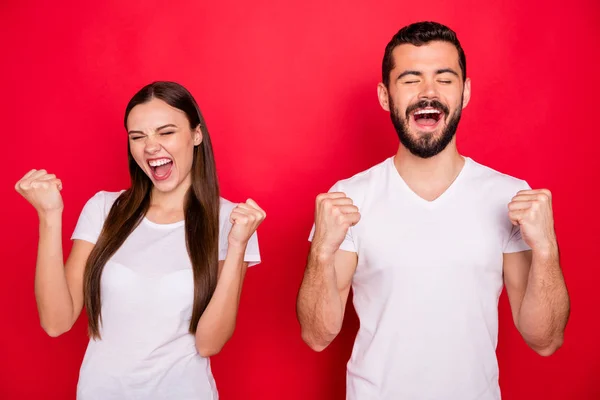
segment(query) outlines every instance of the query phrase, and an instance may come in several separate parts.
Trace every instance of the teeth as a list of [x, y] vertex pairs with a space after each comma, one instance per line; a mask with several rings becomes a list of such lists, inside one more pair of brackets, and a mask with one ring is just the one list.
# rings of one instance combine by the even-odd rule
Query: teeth
[[152, 167], [156, 167], [159, 166], [164, 165], [171, 162], [171, 160], [169, 159], [160, 159], [158, 160], [153, 160], [149, 161], [149, 165]]
[[438, 114], [442, 113], [438, 110], [432, 109], [426, 109], [424, 110], [419, 110], [414, 113], [415, 115], [426, 114], [431, 114], [435, 113]]

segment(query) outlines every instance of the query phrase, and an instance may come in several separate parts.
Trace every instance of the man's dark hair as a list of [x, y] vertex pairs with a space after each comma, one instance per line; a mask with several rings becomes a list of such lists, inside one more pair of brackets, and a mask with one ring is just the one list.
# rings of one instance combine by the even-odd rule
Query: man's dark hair
[[387, 45], [385, 51], [382, 64], [382, 80], [385, 86], [389, 88], [390, 72], [395, 66], [394, 59], [392, 53], [397, 46], [404, 44], [411, 44], [415, 46], [421, 46], [429, 43], [433, 41], [442, 41], [450, 43], [456, 47], [459, 57], [459, 65], [461, 69], [463, 81], [466, 79], [466, 57], [455, 32], [446, 26], [436, 22], [418, 22], [401, 28], [393, 37]]

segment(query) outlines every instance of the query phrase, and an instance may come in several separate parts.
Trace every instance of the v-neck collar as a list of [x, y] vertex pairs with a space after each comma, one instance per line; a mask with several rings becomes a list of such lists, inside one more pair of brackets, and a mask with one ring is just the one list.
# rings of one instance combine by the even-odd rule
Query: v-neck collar
[[463, 166], [455, 179], [443, 193], [435, 199], [431, 201], [425, 199], [412, 190], [399, 173], [394, 164], [394, 155], [388, 159], [388, 164], [389, 172], [393, 181], [397, 182], [403, 191], [407, 192], [410, 197], [418, 204], [428, 207], [436, 207], [446, 201], [446, 198], [450, 197], [460, 184], [464, 178], [471, 166], [472, 162], [471, 158], [462, 156], [465, 160], [465, 161]]

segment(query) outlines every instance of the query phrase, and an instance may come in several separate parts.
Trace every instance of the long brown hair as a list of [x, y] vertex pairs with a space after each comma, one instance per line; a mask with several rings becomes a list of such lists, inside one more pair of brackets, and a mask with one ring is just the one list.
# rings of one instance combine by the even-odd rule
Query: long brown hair
[[[198, 106], [192, 95], [182, 86], [176, 83], [160, 81], [147, 85], [134, 95], [126, 107], [124, 122], [127, 130], [127, 119], [130, 112], [135, 106], [157, 98], [184, 112], [188, 118], [192, 131], [200, 126], [203, 136], [201, 144], [194, 147], [194, 154], [191, 172], [191, 186], [187, 193], [184, 207], [185, 219], [186, 245], [192, 266], [194, 279], [194, 296], [193, 309], [189, 329], [190, 333], [195, 333], [198, 322], [213, 294], [217, 283], [218, 263], [219, 208], [220, 203], [218, 182], [214, 157], [208, 129]], [[132, 156], [128, 144], [128, 160], [131, 183], [131, 187], [120, 195], [111, 208], [96, 244], [87, 261], [84, 274], [84, 298], [88, 321], [89, 333], [92, 338], [100, 339], [101, 309], [101, 296], [100, 283], [103, 269], [108, 260], [112, 257], [142, 220], [149, 208], [152, 183], [150, 179], [138, 165]]]

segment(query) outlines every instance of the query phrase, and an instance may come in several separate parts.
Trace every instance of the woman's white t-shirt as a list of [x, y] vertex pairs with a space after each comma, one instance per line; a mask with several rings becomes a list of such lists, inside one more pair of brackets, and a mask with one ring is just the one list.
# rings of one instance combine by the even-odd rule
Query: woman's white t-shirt
[[[184, 221], [168, 224], [156, 224], [145, 218], [103, 268], [101, 282], [101, 339], [89, 341], [80, 371], [77, 393], [78, 400], [161, 400], [166, 399], [191, 400], [218, 399], [218, 394], [211, 371], [209, 359], [200, 356], [195, 347], [195, 338], [188, 330], [192, 312], [194, 293], [193, 271], [186, 247]], [[80, 216], [72, 237], [95, 244], [112, 205], [121, 192], [100, 191], [87, 202]], [[219, 260], [224, 260], [227, 252], [227, 239], [231, 226], [229, 216], [236, 204], [221, 198], [220, 215]], [[252, 266], [261, 262], [256, 232], [249, 241], [244, 259]]]

